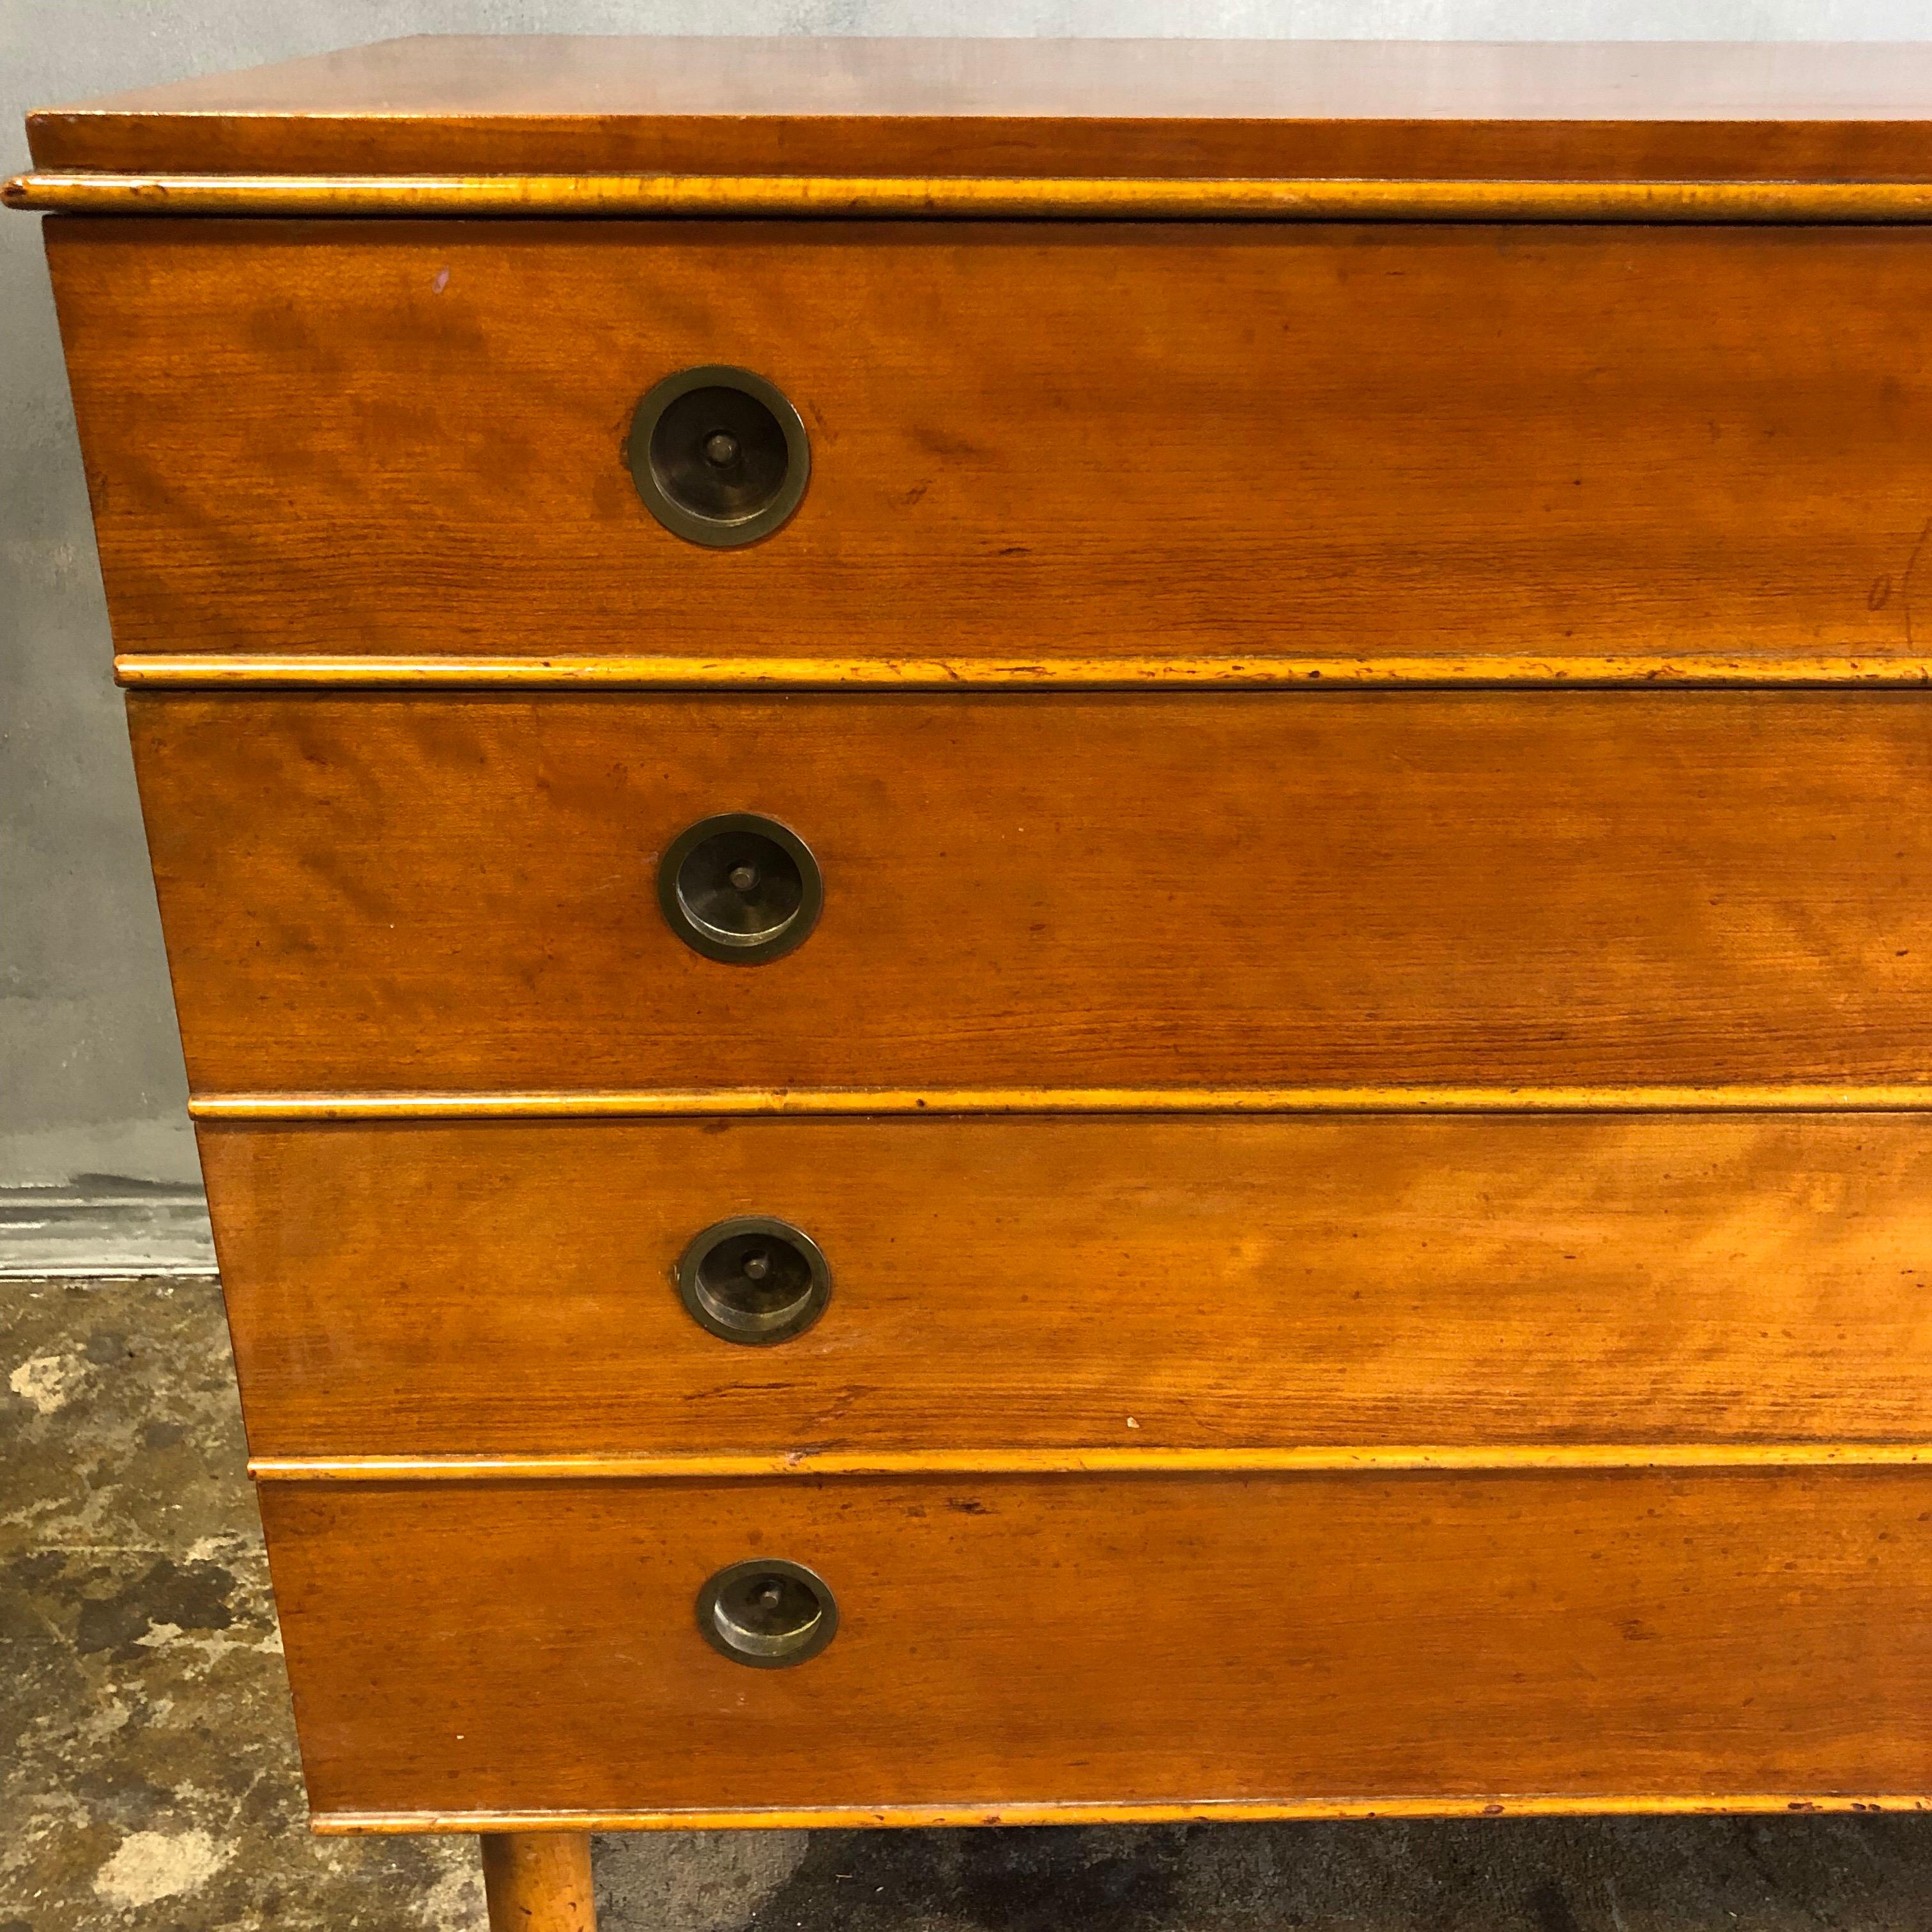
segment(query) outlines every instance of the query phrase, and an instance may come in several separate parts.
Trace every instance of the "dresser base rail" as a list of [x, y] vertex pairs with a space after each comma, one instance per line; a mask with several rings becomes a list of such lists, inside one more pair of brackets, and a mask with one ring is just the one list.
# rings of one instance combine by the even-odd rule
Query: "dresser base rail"
[[1496, 1816], [1712, 1816], [1932, 1812], [1932, 1794], [1514, 1794], [1448, 1797], [1317, 1798], [1257, 1801], [971, 1803], [700, 1810], [472, 1812], [340, 1812], [312, 1814], [310, 1829], [318, 1835], [399, 1835], [418, 1834], [586, 1834], [595, 1832], [886, 1828], [1450, 1819]]

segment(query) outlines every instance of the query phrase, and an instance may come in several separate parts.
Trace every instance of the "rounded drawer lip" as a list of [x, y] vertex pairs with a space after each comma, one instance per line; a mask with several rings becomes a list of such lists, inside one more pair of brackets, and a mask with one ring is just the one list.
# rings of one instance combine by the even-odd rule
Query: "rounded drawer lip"
[[611, 1090], [354, 1091], [351, 1090], [196, 1092], [188, 1103], [191, 1118], [207, 1121], [621, 1118], [896, 1116], [928, 1118], [1053, 1114], [1343, 1115], [1885, 1114], [1932, 1112], [1932, 1082], [1790, 1082], [1712, 1084], [1220, 1087], [910, 1088], [717, 1088]]
[[1531, 689], [1922, 688], [1932, 684], [1932, 656], [1724, 654], [1687, 651], [1677, 654], [1367, 656], [1346, 658], [1276, 655], [995, 658], [692, 656], [625, 655], [274, 655], [254, 652], [122, 654], [114, 659], [116, 682], [135, 690], [464, 689], [799, 692], [1144, 691], [1171, 694], [1205, 690], [1427, 689], [1504, 687]]
[[1106, 1475], [1156, 1478], [1218, 1474], [1437, 1474], [1446, 1476], [1516, 1472], [1725, 1471], [1932, 1468], [1932, 1438], [1920, 1442], [1328, 1444], [1299, 1448], [994, 1450], [775, 1450], [764, 1454], [641, 1454], [632, 1455], [254, 1456], [247, 1466], [252, 1479], [262, 1483], [382, 1484], [394, 1482], [755, 1481], [776, 1478], [867, 1478]]
[[399, 174], [156, 173], [48, 169], [31, 171], [0, 182], [0, 206], [25, 212], [133, 215], [452, 216], [473, 218], [556, 216], [1044, 220], [1600, 224], [1919, 224], [1932, 221], [1932, 182], [1910, 179], [1827, 181], [1272, 178], [1173, 179], [1102, 176], [664, 175], [612, 173]]

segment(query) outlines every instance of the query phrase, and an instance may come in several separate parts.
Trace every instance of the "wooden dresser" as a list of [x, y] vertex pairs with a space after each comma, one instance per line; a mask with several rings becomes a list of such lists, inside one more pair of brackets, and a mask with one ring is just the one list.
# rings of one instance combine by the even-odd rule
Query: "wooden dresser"
[[415, 40], [38, 115], [14, 205], [44, 211], [317, 1829], [481, 1832], [496, 1924], [587, 1926], [590, 1828], [1916, 1807], [1932, 1795], [1932, 49]]

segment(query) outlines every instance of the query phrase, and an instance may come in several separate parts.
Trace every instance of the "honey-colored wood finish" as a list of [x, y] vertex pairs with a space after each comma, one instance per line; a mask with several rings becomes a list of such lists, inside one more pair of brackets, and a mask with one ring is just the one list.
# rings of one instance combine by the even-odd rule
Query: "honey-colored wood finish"
[[[1923, 319], [1932, 309], [1932, 50], [514, 40], [405, 42], [41, 114], [8, 204], [58, 211], [46, 227], [228, 1293], [312, 1802], [322, 1830], [481, 1832], [494, 1932], [590, 1932], [590, 1828], [1930, 1808], [1932, 971], [1932, 407]], [[797, 515], [750, 548], [694, 548], [644, 510], [624, 446], [637, 398], [670, 371], [721, 362], [758, 371], [802, 412], [813, 462]], [[824, 864], [824, 916], [799, 950], [753, 970], [687, 952], [658, 910], [658, 856], [692, 820], [734, 808], [784, 819]], [[693, 1232], [741, 1212], [796, 1220], [830, 1259], [831, 1305], [804, 1336], [754, 1353], [690, 1322], [670, 1272]], [[838, 1594], [838, 1635], [797, 1670], [746, 1670], [710, 1647], [693, 1612], [706, 1577], [753, 1555], [810, 1564]]]
[[257, 652], [122, 656], [116, 660], [116, 681], [130, 688], [393, 688], [406, 690], [622, 688], [688, 690], [1192, 688], [1313, 689], [1324, 686], [1411, 687], [1665, 688], [1922, 687], [1932, 683], [1932, 657], [1720, 656], [1583, 658], [1568, 656], [1315, 658], [1290, 656], [1027, 659], [611, 657], [280, 656]]
[[25, 210], [99, 215], [511, 218], [550, 215], [626, 218], [733, 216], [871, 218], [1266, 221], [1402, 220], [1630, 224], [1717, 222], [1922, 224], [1932, 220], [1932, 184], [1915, 182], [1234, 181], [1157, 182], [1084, 178], [558, 175], [411, 176], [140, 175], [37, 172], [0, 182], [0, 204]]
[[[262, 1495], [314, 1804], [319, 1815], [593, 1811], [1058, 1803], [1336, 1801], [1646, 1798], [1722, 1807], [1727, 1794], [1926, 1793], [1932, 1779], [1922, 1715], [1932, 1694], [1932, 1563], [1923, 1472], [1868, 1471], [1736, 1474], [928, 1480], [553, 1485], [266, 1485]], [[718, 1567], [759, 1552], [808, 1563], [838, 1594], [842, 1623], [829, 1648], [795, 1670], [749, 1670], [710, 1649], [692, 1615], [698, 1588]]]
[[[193, 1085], [202, 1091], [932, 1087], [1922, 1082], [1932, 1061], [1932, 708], [1907, 693], [1342, 693], [1155, 697], [130, 696], [138, 770]], [[687, 950], [658, 907], [656, 856], [686, 824], [734, 808], [771, 813], [816, 851], [826, 880], [824, 917], [799, 950], [766, 966], [720, 965]]]
[[310, 1829], [320, 1836], [387, 1835], [487, 1831], [531, 1833], [745, 1828], [782, 1829], [1112, 1825], [1551, 1816], [1708, 1816], [1916, 1813], [1932, 1810], [1932, 1799], [1923, 1795], [1838, 1792], [1796, 1797], [1789, 1793], [1726, 1793], [1720, 1800], [1658, 1795], [1568, 1797], [1509, 1796], [1495, 1798], [1381, 1800], [1282, 1799], [1251, 1802], [1006, 1804], [814, 1807], [794, 1809], [528, 1811], [514, 1813], [340, 1813], [311, 1818]]
[[32, 155], [44, 168], [188, 172], [826, 173], [1360, 177], [1786, 179], [1926, 178], [1924, 123], [1932, 116], [1932, 54], [1922, 45], [1503, 44], [1250, 41], [596, 38], [521, 36], [408, 38], [41, 111], [28, 120]]
[[480, 1840], [490, 1932], [596, 1932], [596, 1922], [588, 1832], [542, 1834], [488, 1831]]
[[[205, 1124], [200, 1132], [252, 1448], [259, 1456], [448, 1456], [815, 1452], [1286, 1448], [1294, 1445], [1659, 1444], [1921, 1440], [1932, 1414], [1932, 1114], [1759, 1119], [724, 1120], [293, 1127]], [[680, 1253], [703, 1228], [742, 1213], [779, 1216], [807, 1232], [832, 1269], [831, 1304], [805, 1334], [760, 1348], [719, 1340], [689, 1317], [672, 1286]]]
[[1932, 1082], [1880, 1084], [1732, 1084], [1720, 1086], [1481, 1086], [934, 1088], [816, 1088], [549, 1090], [213, 1093], [190, 1098], [188, 1112], [194, 1120], [264, 1122], [797, 1118], [1161, 1113], [1186, 1115], [1321, 1114], [1778, 1114], [1918, 1112], [1932, 1102]]
[[[628, 657], [1058, 662], [1243, 658], [1642, 660], [1925, 657], [1924, 552], [1932, 506], [1932, 407], [1919, 318], [1932, 308], [1932, 248], [1904, 229], [1544, 227], [1072, 224], [212, 221], [71, 218], [46, 229], [117, 644], [122, 653]], [[730, 552], [685, 543], [646, 512], [622, 458], [633, 406], [667, 372], [723, 362], [772, 380], [800, 409], [816, 452], [803, 505], [772, 538]]]
[[288, 1457], [251, 1457], [249, 1473], [260, 1480], [332, 1483], [520, 1481], [694, 1479], [725, 1483], [776, 1476], [862, 1477], [1246, 1474], [1349, 1472], [1761, 1469], [1900, 1468], [1932, 1464], [1932, 1442], [1808, 1442], [1787, 1440], [1753, 1444], [1594, 1444], [1538, 1442], [1524, 1445], [1394, 1444], [1225, 1449], [896, 1450], [858, 1451], [809, 1448], [783, 1451], [604, 1455]]

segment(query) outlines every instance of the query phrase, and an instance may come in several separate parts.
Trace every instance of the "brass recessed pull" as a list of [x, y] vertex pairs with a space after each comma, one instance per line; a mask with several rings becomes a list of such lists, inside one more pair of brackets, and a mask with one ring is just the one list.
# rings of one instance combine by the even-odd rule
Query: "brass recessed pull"
[[679, 371], [652, 386], [636, 406], [628, 441], [628, 460], [636, 486], [646, 506], [664, 526], [694, 544], [727, 548], [749, 544], [778, 530], [794, 513], [803, 495], [810, 468], [809, 442], [798, 411], [773, 385], [748, 370], [725, 366], [708, 366]]
[[815, 1243], [800, 1229], [782, 1220], [758, 1216], [738, 1216], [720, 1221], [698, 1234], [686, 1248], [676, 1273], [680, 1294], [688, 1311], [706, 1330], [727, 1340], [754, 1345], [782, 1342], [801, 1334], [817, 1320], [828, 1302], [832, 1282], [826, 1259]]
[[782, 1559], [760, 1558], [734, 1564], [714, 1574], [700, 1592], [696, 1606], [699, 1628], [712, 1646], [735, 1661], [758, 1668], [781, 1668], [802, 1663], [823, 1652], [837, 1632], [839, 1612], [830, 1586], [815, 1573], [800, 1564]]
[[688, 945], [707, 958], [735, 963], [760, 963], [782, 956], [803, 941], [817, 921], [823, 901], [823, 880], [815, 859], [799, 836], [773, 820], [749, 813], [728, 813], [702, 820], [673, 839], [661, 862], [658, 877], [659, 902], [670, 926]]

